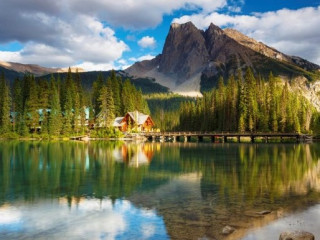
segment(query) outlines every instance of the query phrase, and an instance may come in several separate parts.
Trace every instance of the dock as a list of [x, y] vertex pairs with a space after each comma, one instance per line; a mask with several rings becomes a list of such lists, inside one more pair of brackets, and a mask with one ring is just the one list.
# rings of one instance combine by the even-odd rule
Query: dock
[[151, 141], [172, 141], [174, 142], [179, 141], [190, 142], [192, 138], [196, 138], [199, 142], [203, 142], [204, 138], [209, 138], [213, 142], [228, 142], [232, 138], [236, 138], [237, 142], [241, 142], [241, 138], [249, 138], [253, 144], [257, 138], [261, 139], [265, 142], [269, 142], [271, 138], [273, 139], [278, 138], [281, 142], [285, 139], [293, 139], [297, 142], [308, 142], [312, 141], [312, 135], [297, 133], [262, 133], [254, 132], [256, 133], [246, 132], [242, 133], [222, 132], [190, 132], [183, 131], [179, 132], [149, 132], [139, 133], [146, 138]]

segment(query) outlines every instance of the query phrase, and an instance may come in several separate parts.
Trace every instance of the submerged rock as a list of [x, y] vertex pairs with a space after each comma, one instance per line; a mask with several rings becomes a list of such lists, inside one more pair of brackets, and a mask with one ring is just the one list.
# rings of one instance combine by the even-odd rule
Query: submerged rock
[[263, 211], [257, 212], [257, 214], [262, 215], [266, 215], [271, 213], [271, 211], [269, 210], [265, 210]]
[[295, 231], [291, 232], [284, 232], [280, 234], [279, 240], [314, 240], [315, 238], [313, 234], [305, 231]]
[[222, 231], [222, 234], [227, 235], [228, 235], [234, 232], [235, 230], [236, 229], [232, 227], [227, 225], [227, 226], [224, 227]]

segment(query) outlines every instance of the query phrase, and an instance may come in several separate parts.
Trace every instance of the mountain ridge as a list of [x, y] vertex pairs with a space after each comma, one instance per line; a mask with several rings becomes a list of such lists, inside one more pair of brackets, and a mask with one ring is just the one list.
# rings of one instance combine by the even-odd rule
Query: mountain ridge
[[232, 38], [241, 44], [250, 48], [255, 51], [260, 53], [271, 58], [287, 62], [292, 64], [296, 64], [300, 67], [304, 69], [309, 71], [318, 70], [320, 69], [320, 66], [300, 57], [296, 56], [291, 56], [283, 53], [274, 48], [267, 45], [261, 42], [259, 42], [254, 39], [249, 37], [238, 31], [234, 29], [229, 28], [225, 28], [227, 29], [224, 29], [224, 33], [228, 35], [231, 39]]
[[[8, 70], [14, 71], [18, 73], [30, 73], [36, 76], [42, 76], [47, 74], [56, 73], [61, 73], [68, 72], [68, 68], [51, 68], [45, 67], [35, 64], [25, 64], [13, 62], [9, 62], [1, 61], [0, 59], [0, 67], [4, 68]], [[71, 70], [74, 71], [78, 70], [80, 72], [84, 72], [83, 68], [71, 67]]]
[[[262, 43], [260, 45], [253, 39], [245, 43], [250, 38], [242, 34], [237, 37], [230, 37], [230, 30], [225, 31], [212, 23], [205, 31], [198, 29], [191, 21], [184, 24], [179, 24], [175, 23], [171, 24], [170, 29], [165, 42], [162, 53], [157, 56], [153, 59], [135, 63], [124, 71], [134, 77], [141, 77], [154, 79], [160, 84], [169, 88], [174, 92], [187, 95], [200, 95], [200, 91], [208, 90], [216, 85], [217, 81], [220, 76], [227, 78], [231, 75], [235, 75], [238, 69], [252, 68], [255, 73], [265, 76], [272, 72], [277, 76], [281, 76], [291, 79], [299, 76], [303, 76], [310, 80], [319, 79], [320, 67], [317, 65], [298, 57], [291, 57]], [[259, 48], [268, 50], [267, 52], [259, 50]], [[280, 56], [272, 57], [276, 52]]]

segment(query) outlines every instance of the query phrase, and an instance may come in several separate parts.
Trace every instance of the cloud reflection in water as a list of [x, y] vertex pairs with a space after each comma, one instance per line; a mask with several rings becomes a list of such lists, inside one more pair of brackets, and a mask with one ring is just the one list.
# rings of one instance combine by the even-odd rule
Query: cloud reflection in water
[[32, 239], [41, 239], [45, 238], [56, 239], [136, 239], [168, 239], [163, 219], [156, 214], [154, 210], [139, 209], [126, 200], [116, 200], [113, 204], [110, 199], [85, 199], [87, 198], [73, 199], [61, 198], [53, 201], [45, 200], [27, 205], [23, 205], [15, 204], [15, 206], [3, 205], [0, 209], [0, 238], [11, 239], [21, 238]]

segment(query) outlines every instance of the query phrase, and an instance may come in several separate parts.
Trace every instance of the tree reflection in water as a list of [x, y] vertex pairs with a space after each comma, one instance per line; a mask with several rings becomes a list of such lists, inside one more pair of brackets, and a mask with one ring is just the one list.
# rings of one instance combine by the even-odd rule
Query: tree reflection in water
[[0, 142], [0, 205], [17, 201], [35, 202], [40, 199], [51, 199], [64, 198], [68, 200], [71, 208], [75, 201], [85, 198], [110, 199], [114, 202], [118, 199], [127, 199], [137, 206], [156, 209], [164, 218], [169, 235], [174, 238], [181, 236], [188, 238], [204, 237], [223, 238], [220, 234], [222, 226], [232, 223], [238, 230], [234, 237], [241, 236], [240, 229], [248, 229], [255, 222], [265, 220], [272, 217], [257, 218], [256, 212], [267, 209], [276, 212], [280, 209], [293, 210], [319, 201], [320, 181], [319, 177], [320, 167], [318, 159], [320, 155], [320, 145], [316, 144], [235, 144], [157, 143], [129, 143], [105, 141], [101, 142]]

